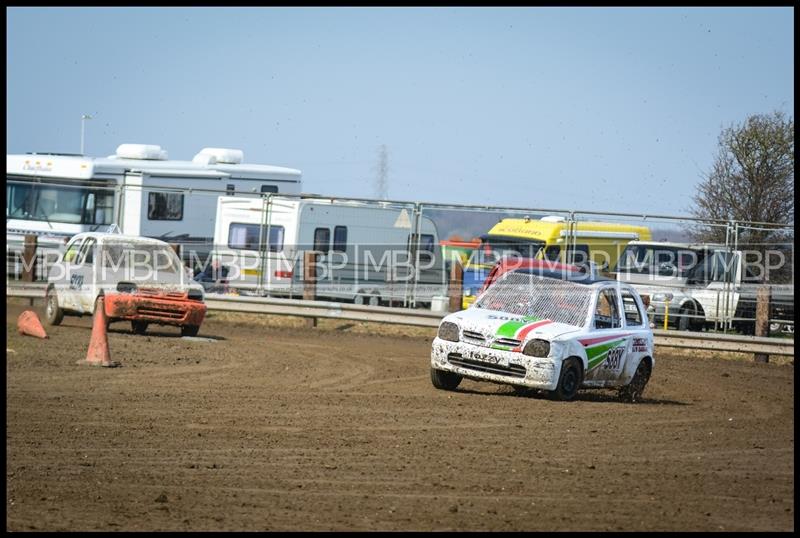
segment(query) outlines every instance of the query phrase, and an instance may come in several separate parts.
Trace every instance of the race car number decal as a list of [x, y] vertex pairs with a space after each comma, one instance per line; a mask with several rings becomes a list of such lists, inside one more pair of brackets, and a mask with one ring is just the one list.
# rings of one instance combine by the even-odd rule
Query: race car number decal
[[608, 352], [606, 360], [604, 364], [604, 369], [616, 369], [619, 367], [624, 348], [620, 346], [612, 349]]
[[83, 280], [83, 275], [72, 275], [70, 278], [70, 288], [72, 289], [79, 290], [82, 288]]

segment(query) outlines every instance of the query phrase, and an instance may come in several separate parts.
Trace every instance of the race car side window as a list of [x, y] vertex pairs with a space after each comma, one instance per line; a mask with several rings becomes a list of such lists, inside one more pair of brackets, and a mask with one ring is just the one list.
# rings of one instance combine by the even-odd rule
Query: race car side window
[[64, 255], [64, 261], [68, 263], [75, 263], [78, 253], [83, 242], [83, 241], [79, 239], [74, 241], [68, 246], [66, 251]]
[[96, 243], [96, 240], [92, 238], [88, 238], [88, 239], [84, 241], [83, 245], [77, 258], [77, 265], [89, 264], [93, 264], [93, 259], [94, 247]]
[[628, 291], [622, 291], [621, 294], [626, 321], [627, 326], [641, 326], [643, 323], [643, 315], [632, 293]]
[[594, 320], [595, 329], [619, 328], [622, 325], [615, 293], [613, 289], [606, 289], [601, 291], [598, 296]]

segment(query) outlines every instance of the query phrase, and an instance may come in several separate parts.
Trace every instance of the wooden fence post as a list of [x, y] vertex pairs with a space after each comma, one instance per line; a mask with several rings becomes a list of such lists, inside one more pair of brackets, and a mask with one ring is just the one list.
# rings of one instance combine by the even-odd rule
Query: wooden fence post
[[[303, 276], [303, 283], [304, 281], [303, 296], [303, 300], [316, 300], [316, 281], [317, 277], [316, 272], [316, 267], [318, 252], [316, 251], [304, 251]], [[316, 327], [317, 323], [317, 318], [306, 318], [307, 327]]]
[[36, 278], [36, 252], [38, 245], [38, 239], [36, 235], [25, 235], [22, 256], [23, 264], [21, 280], [25, 282], [33, 282]]
[[460, 260], [456, 260], [454, 259], [451, 264], [449, 290], [448, 289], [449, 301], [449, 311], [454, 312], [462, 310], [463, 282], [463, 269]]
[[[755, 336], [769, 336], [770, 302], [770, 287], [767, 285], [759, 287], [757, 294], [755, 332]], [[764, 353], [754, 353], [754, 361], [758, 363], [767, 363], [769, 360], [769, 355]]]

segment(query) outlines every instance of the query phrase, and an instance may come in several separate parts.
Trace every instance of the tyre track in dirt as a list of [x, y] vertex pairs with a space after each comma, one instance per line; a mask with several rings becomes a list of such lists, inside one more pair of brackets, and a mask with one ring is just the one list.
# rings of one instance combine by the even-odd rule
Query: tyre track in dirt
[[21, 530], [794, 530], [793, 365], [763, 364], [660, 354], [642, 405], [619, 404], [611, 392], [584, 392], [571, 404], [515, 395], [506, 387], [467, 381], [455, 392], [435, 391], [428, 380], [429, 338], [374, 336], [319, 329], [275, 328], [210, 319], [199, 335], [221, 338], [215, 342], [190, 342], [177, 337], [177, 330], [156, 329], [154, 336], [134, 336], [113, 324], [109, 339], [112, 357], [124, 367], [104, 370], [74, 364], [86, 355], [91, 319], [69, 319], [45, 341], [16, 335], [13, 324], [22, 307], [8, 305], [7, 402], [7, 529]]

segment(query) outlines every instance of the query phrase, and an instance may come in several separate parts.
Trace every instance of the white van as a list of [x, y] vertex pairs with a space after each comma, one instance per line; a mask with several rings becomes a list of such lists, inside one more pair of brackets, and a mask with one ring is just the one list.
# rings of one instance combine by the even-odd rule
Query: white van
[[434, 296], [445, 295], [447, 280], [436, 227], [431, 219], [414, 213], [413, 207], [379, 201], [337, 201], [318, 197], [270, 195], [262, 199], [218, 197], [213, 260], [227, 270], [225, 277], [230, 288], [251, 293], [300, 297], [303, 293], [303, 252], [310, 251], [318, 252], [316, 297], [374, 305], [397, 302], [428, 304]]

